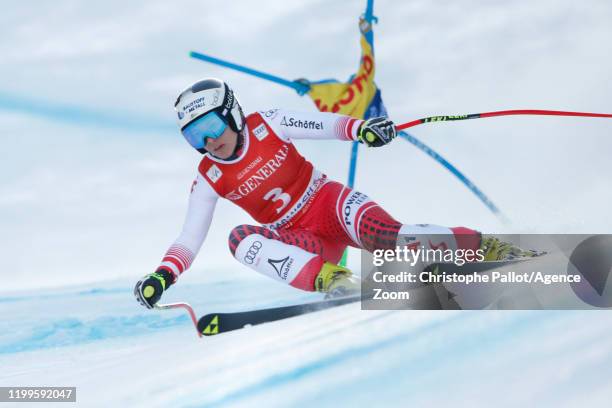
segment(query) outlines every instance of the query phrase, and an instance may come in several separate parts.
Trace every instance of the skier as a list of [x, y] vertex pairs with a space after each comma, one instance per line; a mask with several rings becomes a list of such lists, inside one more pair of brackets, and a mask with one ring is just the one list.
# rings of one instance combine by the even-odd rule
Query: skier
[[156, 271], [138, 280], [134, 291], [137, 301], [151, 309], [162, 295], [192, 263], [206, 237], [218, 197], [226, 198], [247, 211], [260, 225], [238, 225], [229, 233], [229, 248], [234, 257], [242, 264], [273, 279], [303, 290], [337, 294], [353, 293], [359, 289], [358, 281], [347, 268], [337, 265], [346, 245], [371, 251], [396, 248], [398, 234], [407, 234], [431, 237], [427, 245], [434, 249], [442, 246], [453, 249], [485, 249], [485, 260], [497, 260], [513, 255], [522, 255], [520, 249], [491, 237], [483, 240], [479, 232], [463, 227], [450, 228], [428, 224], [410, 225], [399, 222], [366, 195], [329, 179], [300, 154], [292, 143], [291, 139], [335, 139], [360, 142], [370, 147], [384, 146], [396, 137], [394, 122], [384, 117], [371, 118], [365, 121], [342, 115], [318, 112], [306, 113], [276, 109], [250, 114], [246, 118], [232, 89], [222, 81], [210, 78], [196, 82], [181, 93], [175, 103], [181, 132], [190, 145], [203, 155], [191, 192], [188, 209], [182, 232], [166, 253]]

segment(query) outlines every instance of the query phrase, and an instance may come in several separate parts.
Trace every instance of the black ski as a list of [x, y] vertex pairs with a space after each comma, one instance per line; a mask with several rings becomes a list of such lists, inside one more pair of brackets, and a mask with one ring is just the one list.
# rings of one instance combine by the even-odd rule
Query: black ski
[[200, 318], [197, 325], [198, 331], [205, 336], [209, 336], [239, 329], [249, 325], [255, 325], [284, 319], [342, 305], [359, 301], [361, 297], [360, 295], [352, 296], [315, 302], [256, 310], [242, 312], [228, 313], [216, 313], [208, 314]]
[[[231, 313], [213, 313], [202, 316], [198, 321], [197, 326], [199, 333], [205, 336], [209, 336], [240, 329], [246, 326], [276, 321], [333, 307], [356, 302], [361, 300], [361, 295], [352, 296], [294, 305]], [[440, 263], [431, 265], [425, 269], [435, 273], [448, 273], [467, 274], [475, 272], [482, 272], [516, 263], [535, 259], [531, 258], [517, 258], [505, 261], [499, 261], [468, 263], [462, 266], [458, 266], [452, 263]]]

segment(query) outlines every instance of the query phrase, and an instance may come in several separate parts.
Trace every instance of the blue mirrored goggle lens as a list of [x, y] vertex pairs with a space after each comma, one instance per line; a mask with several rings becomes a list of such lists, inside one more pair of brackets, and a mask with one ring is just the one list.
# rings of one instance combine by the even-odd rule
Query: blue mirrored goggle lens
[[182, 130], [182, 133], [191, 146], [197, 149], [201, 149], [205, 147], [206, 141], [208, 137], [215, 139], [221, 136], [227, 127], [227, 123], [215, 112], [210, 112], [190, 124]]

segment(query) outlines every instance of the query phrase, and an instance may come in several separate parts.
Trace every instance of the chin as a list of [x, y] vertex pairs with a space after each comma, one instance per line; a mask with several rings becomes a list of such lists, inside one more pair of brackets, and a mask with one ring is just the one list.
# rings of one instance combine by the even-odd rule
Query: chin
[[222, 149], [221, 151], [217, 152], [212, 152], [213, 155], [218, 158], [223, 160], [228, 159], [231, 155], [231, 151], [229, 151], [226, 149]]

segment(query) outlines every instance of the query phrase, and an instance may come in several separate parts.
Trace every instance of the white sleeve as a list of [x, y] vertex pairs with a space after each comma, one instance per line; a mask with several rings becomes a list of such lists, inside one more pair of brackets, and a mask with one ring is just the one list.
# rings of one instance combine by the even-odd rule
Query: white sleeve
[[279, 137], [286, 141], [293, 139], [332, 139], [352, 141], [357, 140], [357, 131], [363, 120], [358, 119], [343, 115], [326, 112], [305, 112], [277, 109], [273, 109], [259, 113], [267, 123]]
[[200, 249], [208, 233], [217, 201], [219, 196], [202, 176], [199, 173], [193, 183], [186, 216], [182, 230], [179, 236], [167, 251], [158, 269], [162, 268], [171, 270], [176, 277], [189, 268]]

